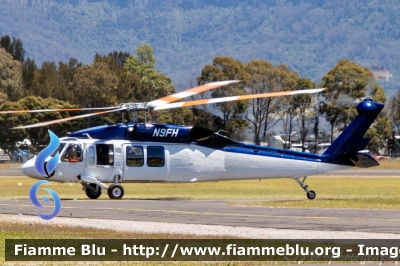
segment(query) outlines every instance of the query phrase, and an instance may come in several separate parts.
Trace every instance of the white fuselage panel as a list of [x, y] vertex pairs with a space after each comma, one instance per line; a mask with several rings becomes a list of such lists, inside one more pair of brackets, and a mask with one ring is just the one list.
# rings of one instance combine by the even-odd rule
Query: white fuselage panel
[[[76, 140], [84, 147], [81, 162], [60, 162], [51, 180], [63, 182], [78, 181], [77, 175], [88, 175], [104, 183], [114, 182], [116, 176], [120, 176], [119, 181], [124, 182], [196, 182], [276, 178], [295, 178], [321, 174], [325, 172], [347, 168], [347, 166], [332, 164], [309, 160], [298, 160], [288, 155], [275, 157], [258, 154], [257, 150], [248, 150], [228, 151], [200, 146], [195, 144], [153, 143], [149, 142], [109, 141], [93, 140]], [[98, 159], [93, 158], [96, 147], [112, 144], [114, 156], [113, 162], [106, 165], [98, 165]], [[30, 177], [41, 178], [34, 170], [34, 158], [24, 165], [24, 173]], [[139, 147], [141, 155], [133, 155], [134, 148], [129, 147]], [[163, 149], [163, 153], [158, 152]]]

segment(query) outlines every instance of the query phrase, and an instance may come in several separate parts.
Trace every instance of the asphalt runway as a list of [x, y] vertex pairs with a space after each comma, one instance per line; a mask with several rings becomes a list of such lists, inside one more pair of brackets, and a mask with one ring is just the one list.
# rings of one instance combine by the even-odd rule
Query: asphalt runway
[[[203, 200], [153, 199], [133, 200], [129, 199], [117, 200], [84, 200], [62, 199], [62, 209], [59, 215], [63, 217], [89, 218], [160, 222], [215, 225], [242, 226], [264, 228], [295, 229], [308, 230], [328, 230], [385, 233], [400, 233], [400, 211], [394, 210], [330, 209], [275, 208], [252, 206], [241, 206], [241, 201], [234, 201], [233, 205], [223, 200]], [[39, 211], [31, 203], [29, 199], [0, 199], [0, 214], [13, 214], [32, 215], [36, 216], [35, 211]], [[399, 170], [343, 170], [326, 174], [327, 177], [342, 176], [360, 177], [365, 176], [390, 177], [396, 177], [400, 172]], [[22, 176], [21, 169], [1, 169], [0, 176], [16, 177]], [[50, 208], [40, 212], [52, 213], [52, 203]]]
[[24, 176], [24, 175], [21, 170], [22, 169], [0, 169], [0, 177], [16, 177], [20, 176], [18, 177]]
[[[331, 209], [311, 209], [240, 206], [241, 201], [236, 201], [234, 206], [222, 200], [167, 200], [163, 199], [145, 200], [83, 200], [63, 199], [60, 217], [111, 219], [137, 221], [215, 225], [240, 226], [263, 228], [348, 231], [384, 233], [400, 233], [400, 211], [392, 210]], [[45, 210], [39, 210], [32, 205], [29, 199], [0, 199], [0, 214], [9, 214], [36, 215], [35, 211], [46, 213], [51, 213], [54, 205], [47, 206]]]
[[[332, 176], [341, 177], [339, 176], [348, 177], [366, 177], [364, 176], [373, 177], [394, 177], [399, 176], [400, 178], [400, 169], [395, 170], [393, 169], [378, 169], [376, 170], [372, 168], [370, 169], [365, 169], [355, 168], [357, 169], [352, 169], [336, 171], [331, 172], [322, 174], [317, 176]], [[12, 177], [23, 176], [22, 170], [17, 168], [13, 168], [11, 169], [0, 169], [0, 177]]]

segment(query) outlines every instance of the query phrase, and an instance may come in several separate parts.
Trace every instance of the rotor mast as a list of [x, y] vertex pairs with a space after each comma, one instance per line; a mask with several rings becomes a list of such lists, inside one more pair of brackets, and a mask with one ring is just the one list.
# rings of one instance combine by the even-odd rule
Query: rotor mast
[[154, 109], [154, 106], [153, 106], [147, 102], [145, 103], [121, 103], [120, 106], [122, 108], [126, 108], [126, 112], [127, 111], [132, 113], [132, 122], [135, 123], [137, 122], [137, 112], [139, 111], [143, 111], [145, 112], [144, 119], [145, 117], [145, 122], [146, 124], [147, 115], [146, 117], [147, 111]]

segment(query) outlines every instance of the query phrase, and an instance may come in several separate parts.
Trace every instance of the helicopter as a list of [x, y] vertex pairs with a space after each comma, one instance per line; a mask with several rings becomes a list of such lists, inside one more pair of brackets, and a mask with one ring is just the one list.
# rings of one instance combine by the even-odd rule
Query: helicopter
[[237, 96], [181, 102], [176, 101], [196, 94], [238, 82], [236, 79], [205, 84], [146, 103], [123, 103], [118, 106], [97, 108], [57, 109], [4, 111], [0, 113], [31, 112], [93, 111], [97, 112], [28, 125], [15, 127], [14, 129], [30, 128], [115, 112], [131, 111], [133, 118], [132, 122], [93, 127], [69, 133], [66, 137], [59, 138], [60, 143], [56, 151], [46, 159], [45, 164], [58, 153], [59, 161], [54, 171], [46, 176], [39, 174], [35, 169], [35, 157], [24, 163], [21, 169], [24, 175], [37, 179], [46, 179], [56, 182], [77, 182], [81, 184], [87, 196], [91, 199], [98, 199], [105, 189], [111, 199], [121, 199], [124, 195], [124, 189], [121, 183], [133, 182], [142, 183], [162, 182], [167, 183], [190, 183], [235, 180], [284, 178], [294, 179], [305, 192], [308, 199], [313, 200], [316, 196], [315, 191], [309, 190], [305, 182], [308, 176], [353, 167], [371, 167], [380, 165], [365, 149], [370, 139], [363, 137], [384, 106], [370, 98], [366, 98], [359, 102], [357, 108], [358, 114], [326, 151], [322, 154], [306, 153], [238, 142], [210, 129], [197, 126], [189, 126], [166, 124], [154, 124], [136, 121], [138, 111], [160, 110], [174, 108], [249, 99], [321, 92], [323, 88]]

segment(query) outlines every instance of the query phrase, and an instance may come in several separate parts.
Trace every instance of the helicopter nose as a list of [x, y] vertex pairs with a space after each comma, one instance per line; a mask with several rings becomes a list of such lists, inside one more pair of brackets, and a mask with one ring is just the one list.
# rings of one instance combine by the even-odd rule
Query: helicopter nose
[[22, 170], [23, 174], [29, 177], [35, 178], [38, 179], [43, 179], [43, 177], [36, 172], [35, 167], [35, 160], [34, 158], [30, 160], [29, 160], [22, 165]]

